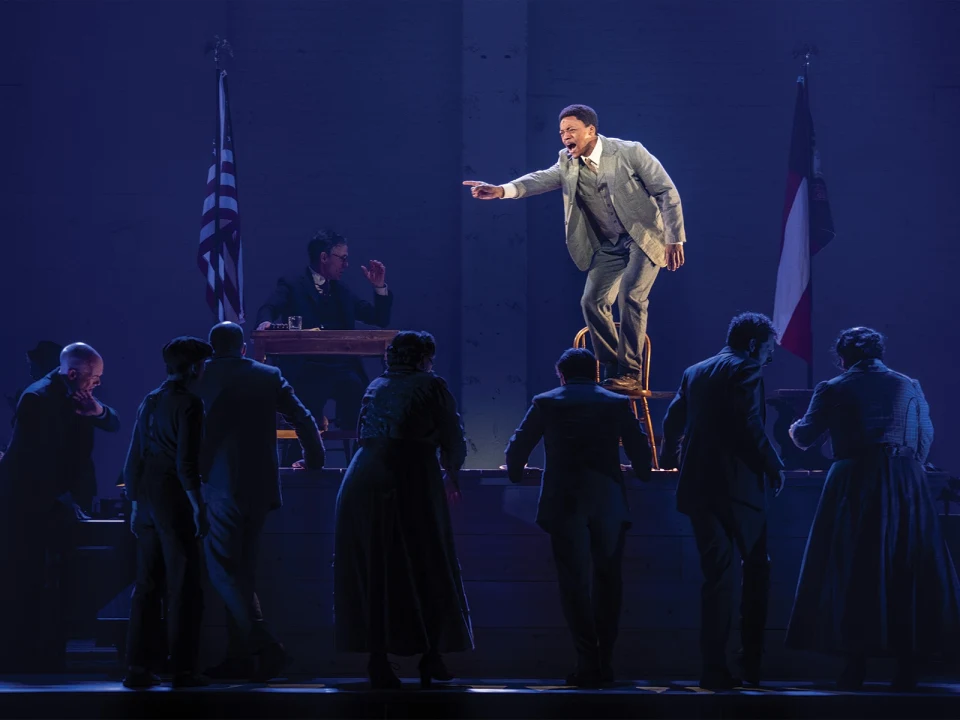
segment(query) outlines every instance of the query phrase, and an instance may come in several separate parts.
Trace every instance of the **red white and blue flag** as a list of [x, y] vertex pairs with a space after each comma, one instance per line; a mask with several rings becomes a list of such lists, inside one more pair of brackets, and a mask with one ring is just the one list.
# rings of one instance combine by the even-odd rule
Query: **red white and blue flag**
[[206, 297], [208, 305], [219, 321], [244, 322], [242, 250], [237, 188], [236, 161], [225, 71], [218, 70], [218, 115], [212, 162], [208, 171], [205, 200], [203, 206], [198, 257], [198, 265], [206, 280]]
[[833, 222], [824, 180], [821, 173], [810, 108], [806, 76], [802, 75], [797, 80], [797, 95], [790, 154], [774, 312], [773, 320], [780, 334], [778, 339], [781, 346], [804, 360], [812, 367], [813, 354], [811, 260], [834, 236]]

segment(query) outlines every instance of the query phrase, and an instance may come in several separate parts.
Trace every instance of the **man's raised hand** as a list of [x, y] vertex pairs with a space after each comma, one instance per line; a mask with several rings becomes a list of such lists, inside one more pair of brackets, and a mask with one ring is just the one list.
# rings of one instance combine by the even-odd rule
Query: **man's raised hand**
[[489, 184], [482, 181], [463, 181], [462, 185], [471, 187], [471, 193], [474, 198], [483, 200], [502, 199], [504, 196], [504, 189], [499, 186]]
[[385, 266], [377, 260], [371, 260], [367, 266], [361, 266], [361, 270], [368, 281], [376, 288], [382, 288], [385, 284]]

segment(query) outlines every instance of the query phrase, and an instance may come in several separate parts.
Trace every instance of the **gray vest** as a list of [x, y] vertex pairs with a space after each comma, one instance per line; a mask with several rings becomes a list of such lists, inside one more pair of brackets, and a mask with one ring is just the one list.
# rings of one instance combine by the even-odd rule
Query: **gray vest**
[[607, 181], [598, 174], [592, 171], [585, 165], [585, 161], [581, 158], [578, 175], [577, 188], [577, 196], [601, 242], [605, 239], [615, 244], [621, 235], [627, 234], [627, 231], [618, 217], [613, 206]]

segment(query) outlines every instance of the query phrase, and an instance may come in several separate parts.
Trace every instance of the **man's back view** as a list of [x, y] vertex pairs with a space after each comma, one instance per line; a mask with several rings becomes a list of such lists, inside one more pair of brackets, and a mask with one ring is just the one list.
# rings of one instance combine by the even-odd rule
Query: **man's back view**
[[[201, 458], [210, 527], [205, 546], [209, 578], [226, 604], [230, 637], [227, 659], [210, 673], [222, 677], [245, 677], [265, 681], [280, 671], [287, 661], [283, 648], [264, 623], [255, 591], [255, 577], [260, 536], [267, 514], [282, 505], [278, 468], [276, 436], [276, 414], [283, 414], [296, 428], [308, 468], [322, 468], [325, 454], [316, 423], [277, 369], [245, 358], [242, 328], [233, 323], [222, 323], [211, 329], [210, 340], [215, 355], [208, 363], [198, 391], [206, 407], [206, 424]], [[250, 656], [258, 657], [258, 668], [252, 669]]]
[[739, 548], [743, 567], [741, 622], [743, 680], [756, 685], [759, 681], [769, 582], [765, 489], [766, 481], [778, 492], [782, 484], [782, 462], [766, 435], [762, 369], [771, 361], [776, 337], [771, 321], [761, 314], [743, 313], [731, 321], [726, 346], [718, 354], [688, 368], [664, 420], [661, 469], [678, 468], [677, 510], [689, 516], [700, 556], [704, 580], [701, 603], [701, 648], [704, 663], [699, 685], [707, 689], [728, 689], [740, 683], [727, 668], [726, 649], [731, 623], [734, 584], [733, 547]]
[[566, 350], [556, 365], [561, 387], [534, 397], [532, 405], [506, 448], [508, 473], [512, 482], [521, 482], [527, 458], [543, 437], [546, 456], [536, 523], [550, 535], [565, 618], [573, 636], [578, 656], [577, 670], [567, 679], [569, 684], [591, 686], [613, 680], [612, 653], [618, 630], [622, 593], [621, 567], [629, 515], [619, 453], [620, 440], [639, 480], [649, 480], [651, 455], [648, 442], [626, 398], [596, 385], [596, 359], [588, 350]]

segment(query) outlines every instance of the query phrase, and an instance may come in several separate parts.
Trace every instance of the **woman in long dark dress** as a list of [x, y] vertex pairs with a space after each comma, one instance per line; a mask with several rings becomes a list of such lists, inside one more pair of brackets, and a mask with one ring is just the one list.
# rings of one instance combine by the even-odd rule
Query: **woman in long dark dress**
[[798, 448], [807, 449], [829, 432], [836, 460], [828, 474], [807, 543], [786, 640], [791, 648], [845, 656], [849, 661], [838, 682], [840, 689], [857, 690], [863, 685], [867, 657], [895, 657], [899, 663], [892, 687], [908, 691], [916, 686], [916, 663], [954, 647], [960, 630], [960, 585], [922, 469], [934, 436], [928, 405], [917, 381], [887, 368], [882, 361], [884, 346], [882, 335], [868, 328], [857, 327], [841, 332], [835, 348], [844, 374], [817, 386], [806, 415], [791, 427], [790, 434]]
[[[456, 476], [465, 461], [466, 445], [455, 401], [444, 380], [432, 372], [435, 344], [429, 333], [399, 332], [387, 351], [387, 371], [369, 385], [363, 399], [359, 422], [360, 448], [347, 469], [336, 503], [334, 582], [336, 642], [339, 651], [370, 653], [368, 672], [373, 688], [399, 688], [401, 683], [392, 670], [386, 654], [406, 656], [420, 654], [421, 685], [427, 688], [432, 680], [452, 680], [440, 655], [473, 648], [472, 628], [453, 537], [447, 501], [460, 495]], [[448, 489], [445, 493], [442, 468], [447, 477]]]

